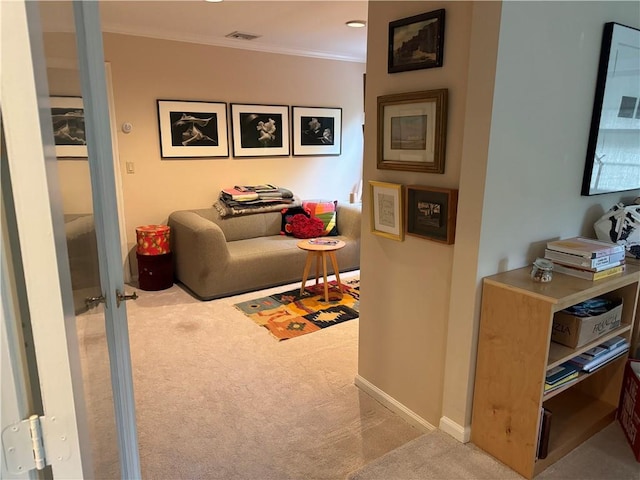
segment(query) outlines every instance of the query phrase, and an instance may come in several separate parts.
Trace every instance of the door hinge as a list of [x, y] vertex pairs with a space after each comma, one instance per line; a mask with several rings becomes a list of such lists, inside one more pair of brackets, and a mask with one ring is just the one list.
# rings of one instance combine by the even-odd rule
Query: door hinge
[[23, 473], [32, 470], [41, 470], [53, 462], [69, 460], [70, 454], [70, 449], [67, 435], [61, 422], [55, 417], [49, 417], [33, 415], [29, 418], [8, 426], [2, 432], [2, 445], [8, 472], [15, 474]]

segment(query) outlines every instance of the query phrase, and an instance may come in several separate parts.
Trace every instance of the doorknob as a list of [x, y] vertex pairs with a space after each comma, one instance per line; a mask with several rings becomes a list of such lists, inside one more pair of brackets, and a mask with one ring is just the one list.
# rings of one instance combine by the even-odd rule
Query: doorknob
[[101, 303], [105, 303], [106, 301], [105, 297], [103, 295], [99, 295], [101, 296], [87, 297], [85, 299], [85, 303], [88, 309], [90, 309], [96, 306]]
[[136, 300], [138, 297], [137, 292], [136, 294], [135, 290], [133, 294], [124, 294], [122, 293], [118, 290], [116, 290], [116, 299], [117, 307], [119, 307], [121, 302], [129, 300]]

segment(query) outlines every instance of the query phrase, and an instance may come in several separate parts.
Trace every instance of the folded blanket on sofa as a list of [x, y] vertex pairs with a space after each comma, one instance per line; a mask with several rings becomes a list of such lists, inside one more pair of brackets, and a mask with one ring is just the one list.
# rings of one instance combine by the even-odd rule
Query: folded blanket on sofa
[[259, 200], [282, 199], [288, 199], [293, 198], [293, 194], [289, 189], [277, 187], [270, 185], [260, 185], [258, 186], [235, 186], [222, 189], [221, 194], [221, 198], [225, 200], [225, 202], [231, 201], [240, 202], [255, 202]]
[[261, 201], [254, 203], [244, 203], [237, 202], [236, 204], [230, 205], [221, 198], [212, 205], [219, 213], [221, 217], [269, 212], [283, 210], [281, 209], [297, 206], [301, 206], [302, 202], [299, 198], [294, 196], [293, 198], [276, 201]]

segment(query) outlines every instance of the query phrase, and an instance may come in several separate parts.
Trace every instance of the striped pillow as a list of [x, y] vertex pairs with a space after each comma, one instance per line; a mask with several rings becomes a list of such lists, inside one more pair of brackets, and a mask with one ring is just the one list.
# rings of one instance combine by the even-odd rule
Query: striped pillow
[[302, 204], [303, 209], [313, 217], [319, 218], [323, 222], [324, 228], [323, 236], [335, 236], [339, 235], [337, 224], [337, 201], [310, 200], [308, 201], [303, 201]]

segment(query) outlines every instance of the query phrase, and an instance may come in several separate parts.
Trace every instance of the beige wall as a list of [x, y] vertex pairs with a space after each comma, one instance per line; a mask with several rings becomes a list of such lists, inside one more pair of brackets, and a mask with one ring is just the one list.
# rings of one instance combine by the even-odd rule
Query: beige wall
[[[125, 122], [131, 123], [134, 129], [128, 135], [118, 129], [117, 140], [122, 179], [127, 237], [130, 250], [135, 244], [135, 226], [165, 222], [173, 210], [209, 207], [217, 199], [221, 188], [241, 184], [271, 183], [288, 188], [302, 199], [325, 198], [348, 202], [350, 193], [357, 187], [362, 175], [363, 76], [365, 64], [249, 51], [114, 34], [104, 34], [105, 60], [111, 64], [116, 122], [119, 127]], [[313, 157], [309, 156], [297, 157], [162, 159], [160, 155], [156, 99], [212, 101], [232, 103], [342, 107], [342, 152], [341, 156]], [[46, 34], [47, 57], [59, 57], [74, 51], [72, 36], [63, 34]], [[65, 174], [85, 178], [82, 163], [65, 162]], [[128, 161], [134, 163], [135, 173], [127, 175], [125, 166]]]
[[[375, 2], [369, 4], [364, 176], [365, 182], [376, 180], [406, 185], [411, 184], [452, 188], [458, 188], [462, 161], [469, 60], [469, 47], [472, 13], [471, 3], [465, 2]], [[406, 237], [403, 243], [370, 234], [370, 218], [364, 215], [361, 262], [361, 286], [362, 290], [359, 357], [359, 375], [432, 425], [437, 426], [441, 415], [446, 339], [454, 253], [454, 246], [449, 246], [414, 237]], [[376, 169], [376, 112], [378, 95], [447, 88], [449, 94], [445, 173], [441, 175]], [[388, 22], [446, 7], [444, 61], [444, 67], [391, 74], [387, 73]], [[369, 191], [365, 189], [363, 209], [369, 211]]]
[[[376, 169], [376, 122], [366, 122], [364, 179], [460, 188], [456, 243], [449, 247], [409, 237], [402, 244], [366, 233], [370, 227], [368, 217], [363, 221], [359, 375], [419, 417], [464, 441], [469, 439], [482, 278], [497, 272], [524, 266], [543, 254], [546, 240], [580, 234], [593, 236], [593, 222], [617, 201], [631, 201], [639, 191], [582, 198], [580, 192], [603, 26], [609, 20], [638, 27], [639, 5], [635, 2], [369, 2], [366, 119], [375, 118], [377, 95], [449, 87], [450, 98], [445, 175], [434, 175], [388, 171]], [[445, 7], [447, 11], [443, 68], [386, 74], [386, 32], [390, 21]], [[365, 194], [363, 210], [368, 211], [369, 198]]]

